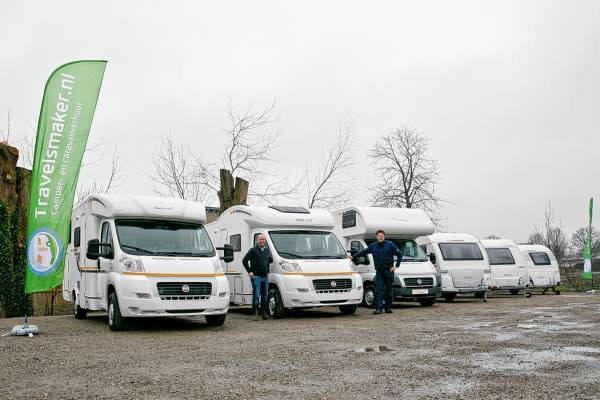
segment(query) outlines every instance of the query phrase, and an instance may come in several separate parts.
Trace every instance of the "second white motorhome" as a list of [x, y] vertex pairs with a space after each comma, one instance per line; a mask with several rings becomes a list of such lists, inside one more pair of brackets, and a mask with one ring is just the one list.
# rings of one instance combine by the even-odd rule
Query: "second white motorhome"
[[[435, 303], [440, 287], [435, 268], [421, 248], [416, 244], [415, 239], [420, 236], [433, 234], [435, 226], [425, 212], [419, 209], [370, 207], [350, 207], [345, 209], [334, 212], [336, 234], [340, 237], [350, 253], [356, 253], [376, 241], [376, 232], [380, 229], [385, 230], [386, 240], [392, 241], [404, 254], [403, 260], [400, 267], [395, 271], [393, 287], [394, 300], [418, 301], [422, 306], [430, 306]], [[363, 304], [369, 307], [373, 306], [375, 295], [375, 271], [372, 256], [368, 255], [361, 260], [357, 260], [357, 268], [363, 280], [364, 287]]]
[[507, 290], [512, 294], [516, 294], [527, 287], [528, 279], [526, 263], [520, 250], [515, 242], [507, 239], [485, 239], [481, 241], [486, 251], [489, 260], [491, 273], [490, 286], [493, 290]]
[[219, 245], [230, 244], [234, 251], [234, 261], [226, 265], [226, 273], [230, 283], [232, 303], [239, 305], [252, 304], [252, 287], [250, 278], [242, 263], [243, 257], [250, 248], [255, 245], [260, 234], [264, 234], [273, 257], [269, 277], [269, 294], [267, 312], [274, 318], [282, 318], [286, 309], [337, 306], [343, 314], [353, 314], [362, 300], [363, 292], [363, 284], [360, 275], [354, 271], [353, 264], [349, 261], [345, 250], [333, 232], [334, 222], [331, 213], [320, 209], [307, 209], [299, 207], [261, 206], [235, 206], [228, 209], [214, 222], [206, 226], [213, 241]]
[[92, 195], [72, 211], [71, 236], [64, 270], [63, 297], [74, 303], [74, 314], [77, 319], [85, 318], [88, 310], [106, 310], [108, 314], [108, 325], [111, 330], [124, 330], [127, 318], [178, 316], [204, 316], [209, 325], [223, 325], [229, 305], [229, 286], [218, 256], [203, 225], [205, 221], [205, 209], [202, 204], [175, 198], [139, 197], [124, 195]]
[[519, 244], [518, 247], [521, 251], [525, 261], [529, 282], [529, 287], [536, 288], [540, 288], [544, 289], [544, 293], [551, 288], [557, 294], [561, 293], [558, 288], [561, 283], [560, 273], [558, 263], [556, 258], [552, 251], [545, 246], [541, 245], [527, 244]]
[[433, 233], [435, 234], [418, 238], [417, 242], [425, 251], [436, 266], [441, 277], [441, 296], [451, 303], [459, 293], [471, 293], [485, 301], [490, 277], [490, 268], [487, 255], [480, 241], [473, 235], [462, 233]]

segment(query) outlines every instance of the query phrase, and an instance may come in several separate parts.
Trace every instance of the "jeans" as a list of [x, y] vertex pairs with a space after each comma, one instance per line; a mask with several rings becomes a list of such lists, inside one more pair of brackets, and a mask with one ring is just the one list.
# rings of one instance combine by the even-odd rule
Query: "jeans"
[[259, 311], [257, 310], [265, 311], [267, 310], [268, 294], [268, 276], [255, 276], [252, 280], [253, 293], [253, 297], [252, 306], [254, 311]]
[[377, 270], [375, 278], [376, 291], [375, 302], [375, 308], [378, 310], [382, 310], [384, 307], [384, 301], [385, 303], [385, 309], [391, 309], [393, 301], [393, 291], [394, 273], [387, 271], [381, 271]]

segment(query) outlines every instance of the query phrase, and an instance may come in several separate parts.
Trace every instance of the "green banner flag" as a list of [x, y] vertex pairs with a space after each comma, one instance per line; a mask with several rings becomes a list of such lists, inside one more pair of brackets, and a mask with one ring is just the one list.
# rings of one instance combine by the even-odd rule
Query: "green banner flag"
[[50, 76], [45, 87], [38, 124], [33, 165], [29, 211], [26, 282], [25, 292], [30, 293], [48, 290], [62, 284], [64, 261], [70, 234], [70, 221], [76, 186], [80, 168], [97, 102], [107, 61], [95, 60], [84, 60], [69, 63], [57, 68]]
[[589, 225], [587, 235], [584, 246], [583, 257], [584, 264], [583, 271], [583, 279], [588, 280], [593, 280], [592, 273], [592, 227], [593, 205], [593, 198], [590, 198], [589, 207]]

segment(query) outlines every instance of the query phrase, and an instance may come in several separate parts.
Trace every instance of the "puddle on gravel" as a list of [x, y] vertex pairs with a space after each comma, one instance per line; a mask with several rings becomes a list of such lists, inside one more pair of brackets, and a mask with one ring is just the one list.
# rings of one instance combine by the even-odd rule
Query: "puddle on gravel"
[[542, 369], [552, 364], [571, 362], [583, 362], [594, 368], [600, 367], [600, 360], [589, 355], [590, 354], [597, 354], [595, 348], [586, 348], [573, 347], [569, 348], [536, 351], [513, 348], [508, 348], [497, 352], [473, 354], [472, 359], [473, 364], [487, 371], [529, 371]]

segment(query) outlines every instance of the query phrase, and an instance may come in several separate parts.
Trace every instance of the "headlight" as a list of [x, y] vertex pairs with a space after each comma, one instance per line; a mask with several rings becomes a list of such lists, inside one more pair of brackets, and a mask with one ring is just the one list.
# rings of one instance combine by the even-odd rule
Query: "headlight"
[[288, 260], [279, 260], [279, 265], [284, 271], [291, 272], [302, 272], [300, 266], [296, 261]]
[[121, 256], [118, 261], [125, 271], [132, 272], [146, 272], [142, 261], [140, 258], [127, 256]]
[[216, 260], [214, 260], [213, 263], [215, 273], [223, 273], [225, 272], [223, 267], [220, 261]]

